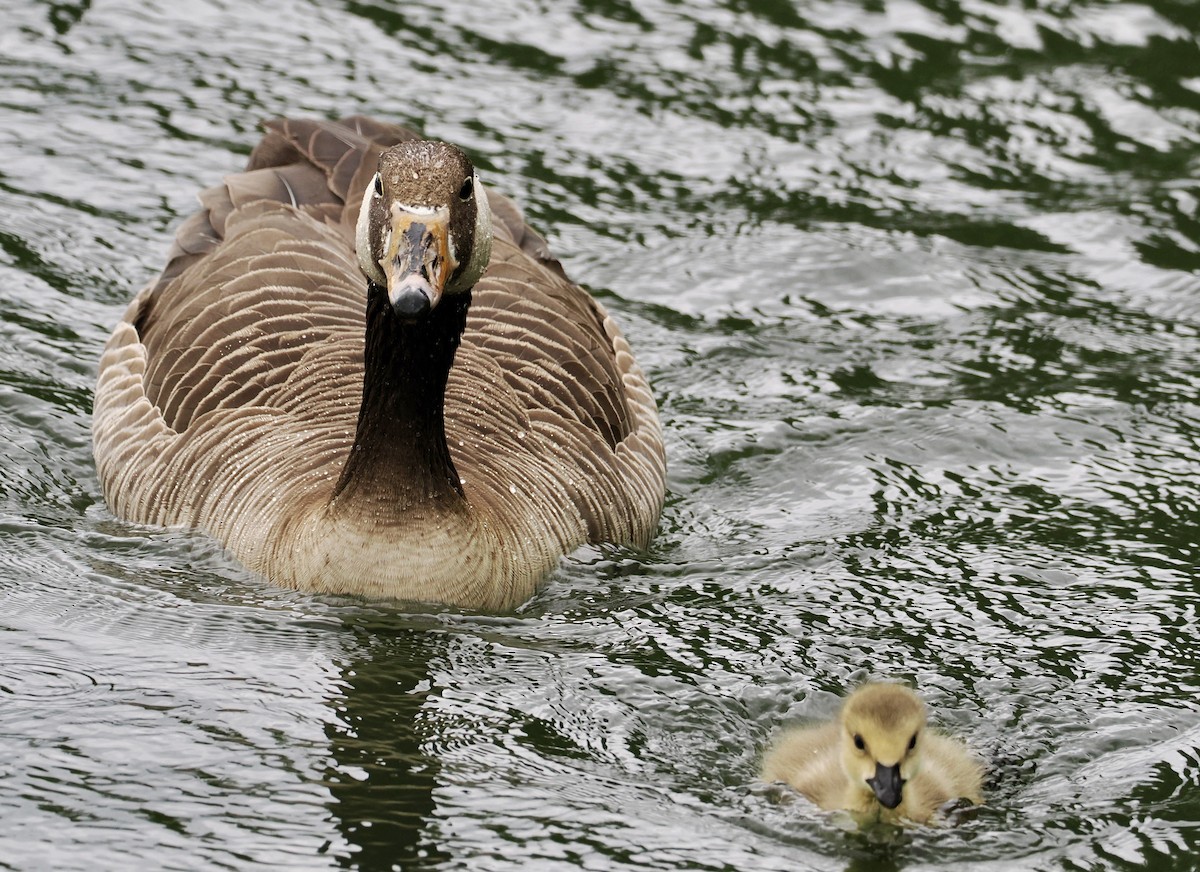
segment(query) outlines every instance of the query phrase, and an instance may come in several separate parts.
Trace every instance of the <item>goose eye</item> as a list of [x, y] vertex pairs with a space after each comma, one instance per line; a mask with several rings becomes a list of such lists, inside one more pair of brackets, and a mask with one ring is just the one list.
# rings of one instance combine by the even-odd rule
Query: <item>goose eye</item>
[[473, 192], [473, 178], [468, 177], [464, 182], [458, 193], [459, 198], [464, 201], [470, 200]]
[[376, 174], [374, 178], [374, 193], [376, 197], [381, 197], [383, 193], [382, 183], [380, 175]]
[[856, 734], [853, 739], [855, 747], [859, 750], [865, 750], [865, 744], [863, 739], [861, 735]]
[[908, 744], [908, 750], [913, 750], [917, 742], [917, 735], [913, 734]]

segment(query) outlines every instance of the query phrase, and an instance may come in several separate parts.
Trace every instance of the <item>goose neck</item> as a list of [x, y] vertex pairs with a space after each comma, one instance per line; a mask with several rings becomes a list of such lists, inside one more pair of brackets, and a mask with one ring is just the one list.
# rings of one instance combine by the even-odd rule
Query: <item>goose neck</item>
[[470, 292], [447, 297], [426, 317], [412, 323], [399, 318], [393, 311], [384, 288], [371, 281], [368, 288], [364, 358], [363, 394], [354, 443], [334, 492], [334, 501], [364, 497], [400, 509], [428, 501], [462, 502], [462, 488], [446, 442], [443, 407], [446, 384], [463, 331], [470, 302]]

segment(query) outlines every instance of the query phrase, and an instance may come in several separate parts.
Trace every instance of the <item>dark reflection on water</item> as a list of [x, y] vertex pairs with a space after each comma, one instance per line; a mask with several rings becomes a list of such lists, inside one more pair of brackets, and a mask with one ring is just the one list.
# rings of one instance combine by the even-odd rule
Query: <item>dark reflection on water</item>
[[[267, 6], [110, 1], [9, 3], [0, 19], [0, 492], [0, 868], [123, 868], [1188, 869], [1200, 844], [1200, 734], [1197, 564], [1200, 500], [1200, 28], [1192, 4], [1171, 2], [783, 2], [632, 0], [470, 3], [279, 0]], [[202, 536], [129, 528], [104, 508], [89, 453], [90, 394], [100, 348], [133, 292], [161, 266], [173, 227], [194, 208], [195, 192], [243, 164], [262, 117], [354, 111], [403, 120], [467, 147], [494, 186], [517, 197], [566, 263], [620, 319], [655, 387], [667, 432], [671, 488], [661, 534], [647, 553], [584, 550], [516, 615], [424, 614], [280, 592], [251, 579]], [[944, 828], [858, 832], [754, 781], [759, 751], [785, 722], [830, 716], [846, 687], [872, 674], [909, 679], [927, 695], [940, 726], [963, 736], [989, 761], [988, 805]]]
[[438, 781], [439, 761], [423, 749], [425, 725], [421, 713], [431, 687], [429, 663], [444, 656], [445, 637], [438, 633], [404, 627], [395, 621], [371, 620], [350, 626], [358, 653], [340, 663], [339, 693], [329, 700], [336, 714], [327, 728], [331, 767], [326, 779], [332, 799], [331, 810], [349, 850], [336, 858], [342, 867], [369, 869], [429, 869], [452, 857], [430, 840], [425, 832], [436, 806], [432, 793]]

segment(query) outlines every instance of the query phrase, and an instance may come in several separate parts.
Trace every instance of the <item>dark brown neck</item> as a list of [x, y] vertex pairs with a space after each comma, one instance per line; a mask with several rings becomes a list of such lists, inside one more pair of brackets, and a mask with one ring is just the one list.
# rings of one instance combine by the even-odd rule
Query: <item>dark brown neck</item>
[[446, 383], [465, 324], [471, 293], [447, 295], [428, 316], [413, 324], [395, 316], [384, 288], [369, 282], [366, 321], [363, 395], [354, 443], [333, 494], [336, 501], [364, 499], [401, 510], [422, 502], [462, 500], [462, 488], [447, 446], [444, 427], [443, 406]]

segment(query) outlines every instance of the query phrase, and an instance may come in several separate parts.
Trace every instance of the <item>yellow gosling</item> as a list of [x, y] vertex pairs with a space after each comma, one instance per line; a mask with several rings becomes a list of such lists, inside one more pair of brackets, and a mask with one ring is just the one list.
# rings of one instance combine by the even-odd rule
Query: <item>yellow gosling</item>
[[782, 735], [763, 759], [762, 780], [786, 783], [826, 810], [846, 809], [862, 820], [927, 822], [945, 803], [963, 798], [974, 804], [982, 803], [982, 766], [959, 741], [946, 737], [927, 727], [925, 705], [912, 690], [894, 683], [868, 683], [855, 690], [845, 701], [837, 719], [824, 725], [790, 730]]

